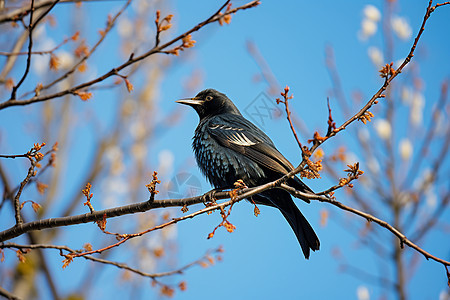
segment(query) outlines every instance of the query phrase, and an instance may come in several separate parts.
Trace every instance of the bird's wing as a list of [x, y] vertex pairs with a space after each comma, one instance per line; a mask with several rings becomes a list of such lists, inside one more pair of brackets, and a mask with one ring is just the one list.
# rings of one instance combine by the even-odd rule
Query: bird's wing
[[285, 174], [294, 169], [292, 165], [275, 147], [273, 143], [267, 135], [254, 125], [243, 117], [229, 114], [224, 116], [212, 118], [207, 125], [207, 130], [211, 137], [221, 145], [242, 154], [250, 159], [267, 168], [278, 173]]

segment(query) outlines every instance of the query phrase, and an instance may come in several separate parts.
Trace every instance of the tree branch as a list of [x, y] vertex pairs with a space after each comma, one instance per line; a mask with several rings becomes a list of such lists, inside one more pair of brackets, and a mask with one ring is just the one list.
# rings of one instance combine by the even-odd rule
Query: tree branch
[[[415, 244], [407, 238], [404, 234], [388, 223], [370, 214], [361, 211], [351, 207], [345, 205], [331, 198], [323, 196], [311, 200], [318, 200], [321, 202], [326, 202], [331, 204], [343, 210], [347, 211], [364, 218], [369, 222], [374, 222], [392, 232], [400, 241], [400, 246], [403, 250], [405, 244], [422, 254], [427, 260], [431, 259], [444, 265], [445, 266], [450, 266], [450, 262], [437, 257], [424, 250]], [[294, 196], [297, 197], [298, 191], [288, 185], [283, 184], [280, 186]]]
[[31, 62], [31, 56], [32, 48], [33, 44], [32, 33], [34, 26], [33, 22], [34, 4], [34, 0], [31, 0], [30, 17], [28, 29], [28, 39], [29, 41], [27, 58], [26, 67], [25, 71], [22, 77], [17, 84], [17, 85], [14, 86], [12, 90], [11, 99], [15, 99], [17, 90], [23, 82], [28, 74]]
[[36, 26], [54, 7], [60, 0], [55, 0], [46, 11], [42, 14], [33, 22], [33, 14], [35, 10], [34, 4], [35, 0], [31, 0], [30, 16], [30, 20], [28, 28], [29, 34], [29, 39], [28, 52], [25, 72], [24, 73], [18, 84], [13, 87], [10, 100], [6, 102], [13, 101], [16, 99], [16, 94], [18, 89], [24, 81], [27, 76], [28, 75], [31, 63], [31, 59], [33, 42], [32, 33]]
[[37, 96], [24, 100], [11, 99], [0, 104], [0, 110], [8, 107], [17, 106], [21, 106], [44, 101], [65, 96], [63, 95], [73, 94], [78, 91], [84, 89], [115, 75], [125, 68], [148, 57], [157, 53], [163, 53], [163, 50], [186, 37], [190, 34], [197, 31], [206, 25], [220, 20], [224, 15], [228, 15], [237, 12], [237, 11], [247, 9], [259, 5], [259, 0], [255, 0], [236, 8], [231, 9], [221, 14], [221, 10], [225, 7], [228, 1], [214, 14], [210, 17], [184, 33], [164, 44], [153, 48], [141, 55], [136, 57], [132, 53], [126, 62], [119, 66], [112, 69], [103, 75], [92, 80], [53, 94], [41, 96]]
[[[23, 6], [7, 13], [2, 13], [0, 16], [0, 25], [1, 23], [12, 22], [16, 22], [22, 19], [27, 16], [31, 12], [30, 8]], [[39, 1], [34, 1], [36, 2], [34, 6], [35, 10], [49, 6], [53, 4], [55, 0], [43, 0]], [[123, 1], [121, 0], [61, 0], [60, 3], [69, 3], [92, 2], [103, 2], [110, 1], [108, 2], [119, 1]], [[9, 8], [5, 8], [6, 11]]]
[[[222, 247], [218, 247], [217, 249], [209, 250], [200, 258], [179, 268], [169, 271], [157, 273], [148, 273], [135, 268], [130, 267], [126, 264], [95, 257], [90, 255], [81, 256], [86, 259], [104, 264], [112, 265], [118, 268], [130, 271], [144, 277], [148, 277], [154, 279], [158, 278], [165, 277], [177, 274], [182, 274], [186, 270], [192, 267], [205, 261], [211, 254], [224, 252], [223, 251]], [[28, 245], [12, 243], [0, 243], [0, 249], [14, 248], [19, 250], [28, 249], [51, 249], [60, 250], [61, 255], [65, 256], [62, 251], [66, 251], [70, 254], [76, 254], [81, 252], [79, 250], [75, 250], [67, 246], [61, 245], [39, 244], [34, 244]]]
[[[109, 218], [132, 214], [139, 212], [144, 212], [152, 209], [179, 206], [180, 207], [206, 202], [209, 192], [200, 196], [178, 199], [172, 199], [148, 201], [97, 211], [74, 216], [46, 219], [20, 224], [0, 232], [0, 242], [8, 240], [30, 231], [39, 230], [98, 221]], [[266, 190], [280, 186], [285, 181], [295, 175], [294, 170], [281, 178], [275, 181], [256, 187], [239, 190], [236, 197], [233, 202], [239, 201]], [[320, 199], [322, 196], [297, 192], [296, 196], [302, 199]], [[231, 200], [216, 206], [207, 208], [203, 211], [195, 213], [196, 215], [226, 206], [231, 204]], [[226, 199], [231, 197], [229, 192], [217, 192], [213, 195], [215, 199]]]
[[19, 300], [22, 299], [14, 295], [8, 291], [1, 287], [0, 288], [0, 296], [2, 296], [6, 298], [6, 299], [13, 300]]

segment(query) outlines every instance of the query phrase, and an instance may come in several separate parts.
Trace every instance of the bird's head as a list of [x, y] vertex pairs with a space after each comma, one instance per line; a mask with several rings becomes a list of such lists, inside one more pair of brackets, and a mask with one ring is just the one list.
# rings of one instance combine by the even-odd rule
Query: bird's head
[[195, 109], [201, 119], [206, 117], [211, 116], [227, 113], [236, 114], [240, 115], [239, 111], [230, 99], [224, 94], [217, 91], [213, 89], [207, 89], [200, 92], [193, 98], [181, 99], [175, 102], [191, 106]]

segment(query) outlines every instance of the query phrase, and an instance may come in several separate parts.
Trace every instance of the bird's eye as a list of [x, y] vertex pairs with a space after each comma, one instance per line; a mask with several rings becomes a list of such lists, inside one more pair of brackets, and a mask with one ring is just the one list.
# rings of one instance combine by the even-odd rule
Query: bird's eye
[[213, 97], [211, 96], [207, 96], [206, 99], [206, 101], [209, 101], [213, 99]]

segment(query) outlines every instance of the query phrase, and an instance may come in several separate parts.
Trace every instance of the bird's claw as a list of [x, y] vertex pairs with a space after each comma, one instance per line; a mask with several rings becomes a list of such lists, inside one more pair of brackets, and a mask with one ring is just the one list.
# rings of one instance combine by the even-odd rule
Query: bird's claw
[[208, 203], [217, 201], [216, 200], [215, 195], [219, 190], [218, 189], [214, 189], [206, 193], [202, 196], [202, 200], [205, 205]]

